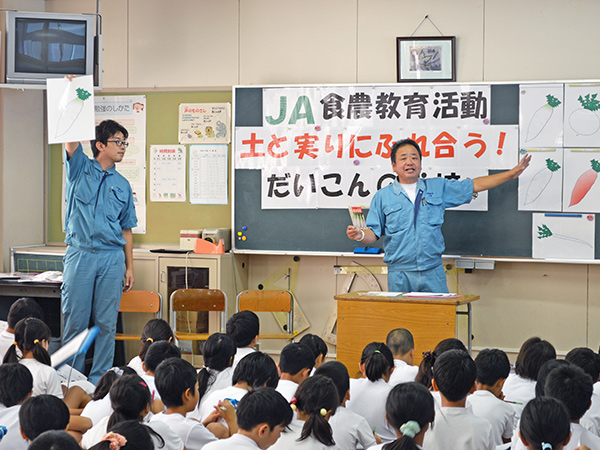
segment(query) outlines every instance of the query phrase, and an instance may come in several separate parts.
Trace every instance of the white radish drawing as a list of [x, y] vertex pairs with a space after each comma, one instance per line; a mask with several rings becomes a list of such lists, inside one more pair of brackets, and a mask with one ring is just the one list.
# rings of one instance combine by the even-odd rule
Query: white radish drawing
[[573, 111], [569, 117], [569, 123], [572, 129], [579, 135], [589, 136], [594, 134], [600, 130], [600, 119], [598, 116], [597, 112], [600, 108], [600, 101], [596, 100], [597, 94], [587, 94], [585, 97], [579, 96], [578, 100], [582, 107]]
[[62, 108], [61, 108], [57, 123], [55, 138], [62, 136], [70, 130], [77, 120], [83, 109], [85, 101], [91, 97], [91, 93], [81, 87], [76, 89], [77, 96]]
[[529, 123], [526, 134], [525, 142], [528, 142], [534, 139], [540, 135], [550, 120], [556, 107], [562, 102], [550, 94], [546, 96], [547, 103], [534, 112]]
[[541, 239], [553, 237], [556, 238], [579, 244], [586, 246], [590, 248], [593, 248], [591, 244], [581, 239], [575, 238], [575, 237], [558, 234], [552, 232], [546, 224], [542, 224], [542, 226], [538, 226], [538, 234], [537, 238], [541, 240]]
[[524, 205], [530, 204], [536, 201], [541, 195], [552, 179], [554, 173], [562, 167], [558, 163], [549, 158], [546, 161], [546, 166], [535, 174], [532, 178], [528, 186], [526, 191]]

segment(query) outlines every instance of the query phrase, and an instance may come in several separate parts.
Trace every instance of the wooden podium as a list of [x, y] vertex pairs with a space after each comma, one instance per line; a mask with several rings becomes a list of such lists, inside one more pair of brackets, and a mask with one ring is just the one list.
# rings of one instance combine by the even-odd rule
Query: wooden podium
[[[456, 315], [468, 315], [468, 348], [471, 353], [471, 336], [472, 332], [471, 313], [471, 302], [480, 299], [475, 295], [462, 295], [455, 298], [421, 298], [398, 296], [383, 297], [362, 291], [334, 296], [337, 303], [337, 359], [347, 367], [351, 377], [356, 376], [363, 348], [370, 342], [384, 342], [389, 331], [396, 328], [406, 328], [412, 333], [415, 341], [415, 366], [421, 361], [423, 352], [434, 349], [435, 345], [443, 339], [456, 337]], [[458, 305], [466, 305], [466, 311], [457, 311]]]

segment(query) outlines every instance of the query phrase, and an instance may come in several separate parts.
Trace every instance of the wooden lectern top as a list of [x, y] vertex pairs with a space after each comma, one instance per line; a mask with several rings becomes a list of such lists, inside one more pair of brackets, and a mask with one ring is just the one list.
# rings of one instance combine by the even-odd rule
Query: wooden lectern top
[[425, 304], [452, 305], [456, 306], [466, 304], [480, 299], [480, 296], [476, 295], [458, 295], [457, 297], [449, 298], [427, 297], [425, 294], [424, 297], [406, 297], [400, 293], [388, 296], [376, 295], [369, 295], [369, 291], [357, 291], [334, 296], [334, 299], [338, 301], [356, 301], [379, 302], [393, 302], [402, 303]]

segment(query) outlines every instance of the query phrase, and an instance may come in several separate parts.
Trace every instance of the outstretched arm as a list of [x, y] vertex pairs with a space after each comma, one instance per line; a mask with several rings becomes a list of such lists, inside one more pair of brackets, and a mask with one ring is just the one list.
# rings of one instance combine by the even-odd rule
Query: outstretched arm
[[350, 239], [354, 240], [359, 241], [365, 244], [372, 244], [376, 242], [378, 238], [375, 234], [370, 228], [365, 228], [361, 230], [364, 232], [364, 238], [360, 229], [350, 225], [347, 229], [347, 235]]
[[510, 170], [500, 173], [492, 175], [475, 178], [473, 181], [473, 192], [475, 193], [487, 190], [493, 188], [502, 184], [509, 180], [517, 178], [528, 166], [531, 159], [531, 155], [527, 154], [521, 160], [517, 166]]

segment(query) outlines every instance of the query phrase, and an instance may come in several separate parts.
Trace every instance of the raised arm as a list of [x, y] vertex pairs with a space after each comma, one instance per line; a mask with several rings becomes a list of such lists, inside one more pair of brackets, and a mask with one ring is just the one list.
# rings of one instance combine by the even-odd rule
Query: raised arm
[[68, 159], [70, 159], [74, 154], [80, 144], [79, 142], [68, 142], [70, 143], [65, 143], [65, 151], [66, 149]]
[[509, 180], [517, 178], [528, 166], [531, 159], [531, 155], [527, 154], [521, 160], [517, 166], [510, 170], [500, 173], [492, 175], [475, 178], [473, 181], [473, 192], [475, 193], [487, 190], [493, 188], [502, 184]]

